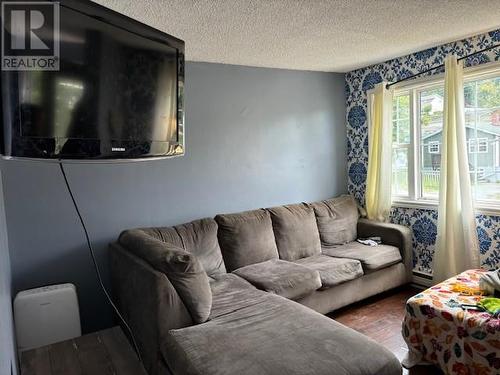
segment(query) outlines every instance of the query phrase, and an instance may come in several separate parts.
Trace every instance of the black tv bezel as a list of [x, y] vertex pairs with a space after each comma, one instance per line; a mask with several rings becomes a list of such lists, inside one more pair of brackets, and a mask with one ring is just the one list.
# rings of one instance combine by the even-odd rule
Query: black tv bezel
[[[90, 1], [72, 0], [63, 0], [58, 2], [61, 6], [93, 18], [99, 21], [166, 45], [175, 49], [177, 53], [177, 142], [161, 141], [137, 141], [114, 139], [107, 140], [97, 139], [86, 139], [51, 137], [49, 138], [22, 136], [20, 131], [13, 131], [14, 127], [21, 126], [21, 119], [15, 120], [12, 116], [11, 105], [6, 103], [19, 102], [19, 87], [17, 83], [18, 77], [24, 72], [14, 71], [2, 71], [1, 76], [2, 101], [1, 105], [3, 124], [3, 130], [1, 134], [2, 156], [9, 158], [21, 158], [57, 160], [61, 159], [80, 160], [107, 160], [146, 159], [179, 156], [185, 154], [184, 123], [184, 51], [185, 45], [184, 41], [103, 6]], [[89, 150], [89, 153], [69, 154], [51, 154], [45, 145], [52, 144], [57, 140], [71, 140], [79, 145], [80, 150]]]

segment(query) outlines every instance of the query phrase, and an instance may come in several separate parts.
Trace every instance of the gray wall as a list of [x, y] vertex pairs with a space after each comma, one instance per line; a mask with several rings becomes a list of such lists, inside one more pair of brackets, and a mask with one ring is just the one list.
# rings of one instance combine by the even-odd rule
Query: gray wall
[[16, 361], [11, 300], [11, 278], [10, 261], [8, 247], [8, 241], [4, 205], [1, 168], [2, 164], [0, 164], [0, 374], [5, 375], [11, 374], [11, 372], [16, 373], [17, 364]]
[[[320, 200], [346, 192], [346, 142], [344, 92], [344, 78], [341, 74], [280, 70], [202, 63], [188, 63], [186, 77], [186, 125], [187, 153], [183, 157], [166, 160], [107, 165], [73, 164], [67, 166], [67, 174], [88, 226], [103, 272], [107, 273], [107, 244], [115, 239], [122, 229], [131, 227], [175, 224], [223, 212], [230, 212], [295, 202]], [[98, 288], [81, 229], [64, 186], [57, 164], [23, 161], [7, 161], [4, 181], [14, 289], [18, 290], [56, 282], [74, 282], [78, 288], [84, 329], [88, 331], [111, 324], [110, 313]]]

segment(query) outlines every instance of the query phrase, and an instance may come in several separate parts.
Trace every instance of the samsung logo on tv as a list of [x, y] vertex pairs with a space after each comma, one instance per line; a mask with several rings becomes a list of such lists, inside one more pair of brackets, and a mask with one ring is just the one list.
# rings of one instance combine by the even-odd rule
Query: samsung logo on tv
[[123, 152], [127, 150], [123, 147], [112, 147], [111, 151], [112, 149], [112, 151]]

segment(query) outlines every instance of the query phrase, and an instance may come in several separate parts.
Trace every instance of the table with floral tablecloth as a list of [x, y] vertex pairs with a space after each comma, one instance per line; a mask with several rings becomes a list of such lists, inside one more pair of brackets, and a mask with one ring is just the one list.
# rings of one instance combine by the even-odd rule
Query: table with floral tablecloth
[[438, 366], [447, 374], [470, 375], [487, 375], [500, 374], [500, 319], [494, 318], [490, 313], [463, 309], [460, 304], [475, 304], [483, 297], [477, 296], [468, 296], [453, 291], [453, 285], [457, 283], [473, 287], [477, 287], [482, 270], [468, 270], [457, 276], [445, 281], [418, 294], [408, 300], [406, 306], [406, 312], [403, 324], [403, 336], [410, 351], [410, 357], [416, 358], [422, 362], [429, 362]]

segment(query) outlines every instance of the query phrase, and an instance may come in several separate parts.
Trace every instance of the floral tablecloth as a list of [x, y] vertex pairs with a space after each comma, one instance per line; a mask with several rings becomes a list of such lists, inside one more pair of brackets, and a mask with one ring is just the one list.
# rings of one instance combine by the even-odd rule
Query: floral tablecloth
[[424, 362], [429, 362], [437, 365], [447, 374], [470, 375], [487, 375], [500, 374], [500, 319], [493, 318], [490, 313], [462, 309], [461, 304], [474, 304], [483, 297], [462, 295], [452, 290], [453, 284], [458, 282], [477, 288], [480, 275], [485, 271], [477, 270], [470, 270], [420, 293], [409, 299], [406, 305], [406, 312], [403, 324], [403, 336], [411, 353]]

